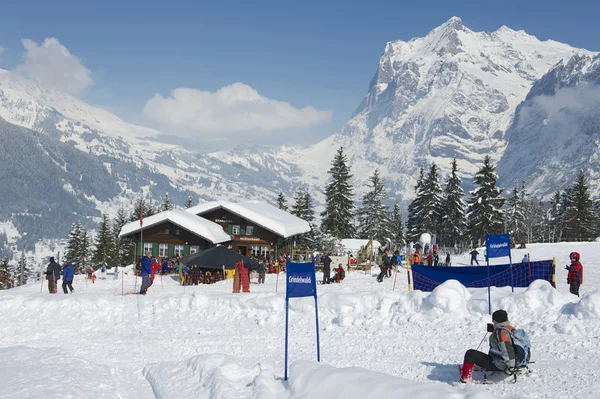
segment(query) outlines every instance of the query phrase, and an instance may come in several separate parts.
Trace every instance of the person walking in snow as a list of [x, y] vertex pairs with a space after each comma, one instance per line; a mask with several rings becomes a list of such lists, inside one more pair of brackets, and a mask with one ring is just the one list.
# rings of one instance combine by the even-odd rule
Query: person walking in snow
[[451, 260], [450, 253], [447, 253], [445, 260], [445, 262], [444, 266], [448, 266], [447, 267], [451, 266]]
[[488, 354], [476, 350], [470, 349], [465, 353], [460, 382], [465, 383], [471, 381], [473, 368], [475, 365], [487, 371], [502, 371], [509, 372], [516, 366], [516, 355], [510, 334], [515, 330], [509, 323], [507, 312], [503, 310], [497, 310], [492, 314], [493, 328], [492, 334], [489, 338], [489, 345], [490, 349]]
[[47, 267], [46, 273], [46, 277], [48, 281], [48, 288], [50, 293], [57, 294], [57, 282], [60, 278], [61, 274], [61, 266], [56, 262], [54, 257], [50, 257], [50, 262]]
[[570, 293], [579, 296], [579, 288], [583, 281], [583, 265], [579, 262], [580, 256], [578, 252], [573, 252], [570, 254], [571, 264], [565, 267], [568, 272], [567, 282], [570, 286]]
[[377, 282], [381, 283], [386, 276], [387, 276], [387, 272], [388, 268], [391, 268], [390, 264], [390, 260], [386, 249], [383, 254], [381, 258], [381, 262], [380, 269], [381, 269], [380, 273], [377, 278]]
[[433, 266], [437, 267], [439, 264], [439, 255], [437, 251], [438, 250], [434, 250], [433, 255]]
[[528, 255], [526, 254], [525, 254], [522, 260], [523, 265], [524, 264], [527, 264], [529, 261]]
[[152, 262], [150, 258], [151, 254], [149, 251], [145, 256], [142, 257], [141, 262], [141, 272], [142, 282], [140, 292], [141, 295], [146, 295], [148, 289], [150, 285], [150, 276], [152, 273]]
[[470, 253], [471, 257], [470, 265], [472, 266], [474, 262], [479, 266], [479, 261], [478, 263], [477, 257], [479, 254], [475, 247]]
[[69, 264], [63, 268], [63, 280], [62, 287], [64, 294], [68, 294], [69, 293], [67, 289], [67, 286], [70, 291], [72, 294], [74, 290], [72, 284], [74, 277], [74, 268], [72, 264]]

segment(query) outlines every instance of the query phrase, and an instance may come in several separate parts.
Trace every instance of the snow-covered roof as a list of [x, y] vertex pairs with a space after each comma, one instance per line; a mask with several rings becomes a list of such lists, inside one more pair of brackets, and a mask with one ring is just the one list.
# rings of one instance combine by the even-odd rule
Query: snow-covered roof
[[[191, 213], [181, 210], [173, 210], [163, 212], [147, 217], [143, 219], [143, 227], [146, 228], [168, 221], [201, 237], [214, 244], [231, 241], [231, 236], [224, 232], [222, 226]], [[123, 236], [140, 231], [140, 226], [139, 219], [124, 225], [121, 230], [119, 236]]]
[[292, 236], [309, 232], [311, 228], [308, 222], [276, 207], [266, 203], [258, 201], [249, 201], [237, 203], [222, 201], [214, 201], [205, 203], [186, 209], [186, 211], [197, 215], [201, 215], [213, 210], [221, 208], [250, 221], [282, 237], [287, 238]]
[[[355, 254], [367, 245], [369, 241], [368, 239], [341, 239], [340, 243], [346, 253], [349, 251]], [[377, 241], [373, 239], [373, 244], [374, 248], [380, 248], [381, 244]]]

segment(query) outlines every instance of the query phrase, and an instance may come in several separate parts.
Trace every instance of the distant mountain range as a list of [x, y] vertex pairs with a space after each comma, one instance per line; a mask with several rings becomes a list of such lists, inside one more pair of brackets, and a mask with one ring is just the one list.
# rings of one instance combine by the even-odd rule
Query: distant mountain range
[[500, 185], [509, 188], [525, 179], [532, 193], [545, 196], [569, 183], [578, 169], [586, 166], [593, 181], [598, 182], [599, 92], [600, 61], [596, 53], [552, 41], [542, 41], [522, 31], [515, 31], [503, 26], [495, 32], [472, 32], [455, 16], [423, 37], [387, 43], [367, 94], [341, 132], [313, 145], [272, 148], [242, 148], [202, 154], [183, 144], [165, 143], [159, 131], [126, 123], [108, 111], [90, 105], [67, 94], [51, 91], [8, 71], [0, 71], [0, 140], [8, 144], [0, 160], [2, 184], [6, 189], [0, 209], [0, 221], [12, 221], [20, 232], [28, 232], [29, 239], [65, 235], [72, 221], [82, 218], [93, 224], [102, 211], [116, 212], [118, 206], [131, 206], [132, 200], [143, 191], [157, 200], [168, 192], [173, 202], [182, 206], [189, 195], [201, 200], [219, 199], [236, 200], [251, 198], [273, 202], [280, 190], [291, 197], [298, 186], [308, 186], [319, 201], [334, 151], [342, 145], [348, 155], [359, 193], [375, 168], [379, 168], [393, 197], [401, 201], [410, 201], [419, 167], [435, 162], [447, 173], [452, 158], [457, 158], [467, 189], [484, 156], [489, 154], [499, 165]]

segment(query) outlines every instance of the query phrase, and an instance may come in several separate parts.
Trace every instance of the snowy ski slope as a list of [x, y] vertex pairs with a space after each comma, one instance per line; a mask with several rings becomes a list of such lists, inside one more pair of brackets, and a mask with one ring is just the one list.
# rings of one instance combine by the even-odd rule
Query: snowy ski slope
[[[389, 279], [378, 285], [373, 276], [351, 272], [341, 285], [318, 286], [321, 335], [322, 364], [315, 363], [314, 311], [311, 299], [291, 300], [290, 381], [283, 382], [284, 298], [283, 275], [279, 279], [279, 293], [275, 293], [276, 275], [267, 275], [266, 285], [251, 284], [251, 294], [231, 294], [231, 281], [208, 286], [182, 287], [171, 277], [158, 277], [146, 296], [131, 295], [121, 296], [122, 282], [126, 293], [134, 291], [135, 278], [98, 280], [93, 285], [81, 279], [76, 281], [74, 295], [40, 293], [40, 282], [0, 293], [0, 376], [5, 383], [0, 398], [323, 398], [523, 398], [594, 398], [599, 392], [600, 347], [597, 340], [600, 329], [600, 243], [531, 245], [527, 251], [513, 251], [516, 262], [528, 251], [534, 259], [558, 258], [557, 290], [540, 281], [513, 294], [509, 288], [493, 289], [493, 309], [505, 308], [514, 324], [529, 331], [533, 342], [534, 373], [516, 384], [458, 385], [457, 367], [466, 349], [476, 347], [484, 335], [488, 320], [485, 288], [468, 290], [456, 282], [448, 282], [431, 293], [407, 292], [405, 269], [400, 272], [395, 292]], [[581, 253], [585, 274], [581, 300], [569, 294], [564, 266], [568, 261], [568, 253], [575, 250]], [[453, 262], [468, 262], [466, 256]]]

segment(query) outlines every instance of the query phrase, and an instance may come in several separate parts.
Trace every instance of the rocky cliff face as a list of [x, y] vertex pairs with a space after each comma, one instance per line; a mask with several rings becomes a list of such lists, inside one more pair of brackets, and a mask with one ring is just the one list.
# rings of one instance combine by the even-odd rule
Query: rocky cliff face
[[598, 182], [600, 177], [600, 56], [578, 55], [558, 64], [534, 84], [524, 102], [517, 108], [514, 120], [507, 133], [507, 145], [498, 169], [501, 178], [500, 183], [506, 187], [512, 187], [524, 181], [531, 191], [542, 196], [550, 196], [557, 188], [562, 189], [571, 184], [580, 169], [584, 170], [592, 180], [591, 188], [596, 195], [600, 193]]

